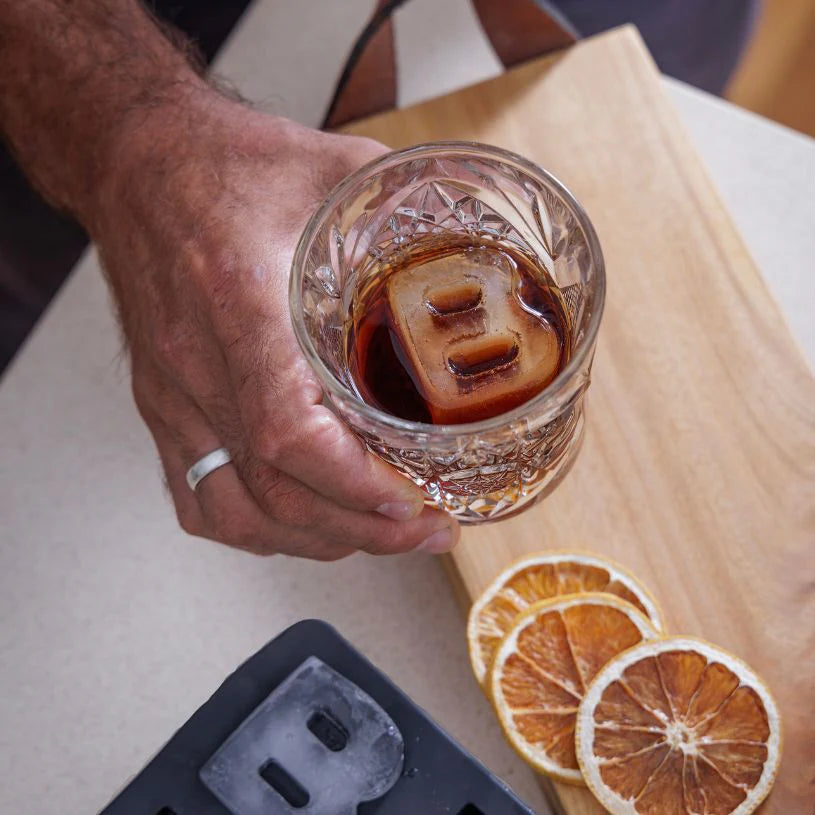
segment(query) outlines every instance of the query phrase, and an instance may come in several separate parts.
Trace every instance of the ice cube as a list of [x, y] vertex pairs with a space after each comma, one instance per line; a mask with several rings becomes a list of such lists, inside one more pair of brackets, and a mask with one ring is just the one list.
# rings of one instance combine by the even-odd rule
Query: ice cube
[[405, 269], [393, 275], [388, 283], [388, 300], [395, 328], [417, 386], [428, 405], [433, 421], [440, 424], [474, 421], [503, 412], [526, 401], [546, 386], [557, 372], [560, 362], [561, 346], [555, 330], [546, 320], [524, 308], [515, 294], [518, 271], [508, 256], [493, 249], [466, 250]]
[[[305, 661], [267, 697], [228, 738], [200, 770], [200, 777], [207, 788], [235, 815], [356, 815], [359, 803], [381, 797], [396, 783], [401, 774], [404, 761], [404, 741], [393, 720], [367, 693], [313, 655]], [[316, 716], [326, 719], [346, 738], [337, 740], [328, 736]]]

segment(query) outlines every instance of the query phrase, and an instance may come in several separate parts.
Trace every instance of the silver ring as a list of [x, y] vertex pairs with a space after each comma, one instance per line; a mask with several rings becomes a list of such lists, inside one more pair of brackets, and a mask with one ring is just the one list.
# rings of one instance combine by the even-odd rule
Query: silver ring
[[226, 448], [221, 447], [209, 453], [201, 458], [190, 467], [186, 474], [186, 480], [189, 487], [194, 492], [201, 481], [214, 471], [222, 466], [231, 462], [231, 456], [229, 452]]

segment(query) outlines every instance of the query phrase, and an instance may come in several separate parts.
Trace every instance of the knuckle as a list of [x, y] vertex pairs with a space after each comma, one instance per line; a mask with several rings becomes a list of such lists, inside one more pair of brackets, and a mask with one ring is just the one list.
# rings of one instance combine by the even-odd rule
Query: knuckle
[[311, 532], [303, 530], [293, 532], [287, 536], [284, 551], [291, 555], [307, 559], [323, 562], [331, 562], [343, 559], [357, 550], [346, 545], [337, 543], [322, 537], [317, 537]]
[[311, 423], [306, 437], [314, 447], [322, 453], [332, 453], [347, 446], [349, 435], [344, 425], [330, 412], [326, 412]]
[[319, 519], [318, 504], [318, 496], [307, 487], [262, 461], [254, 460], [243, 467], [244, 476], [251, 487], [262, 509], [273, 519], [288, 526], [304, 526], [315, 522]]
[[162, 429], [166, 430], [170, 425], [178, 412], [177, 404], [170, 393], [165, 389], [148, 385], [144, 389], [134, 390], [134, 400], [139, 414], [153, 435], [157, 444], [161, 449], [161, 439], [159, 434]]
[[131, 386], [135, 403], [142, 418], [152, 430], [158, 424], [164, 424], [173, 425], [184, 412], [178, 393], [159, 380], [157, 377], [150, 376], [144, 378], [134, 379]]
[[184, 323], [171, 323], [156, 327], [154, 338], [154, 354], [159, 365], [165, 369], [175, 371], [183, 368], [193, 353], [194, 345], [191, 327]]
[[235, 531], [227, 540], [229, 544], [236, 548], [255, 553], [262, 553], [267, 550], [262, 540], [257, 531], [243, 528]]
[[203, 531], [199, 519], [190, 511], [176, 504], [176, 515], [179, 526], [184, 532], [192, 536], [202, 537]]
[[224, 506], [212, 511], [211, 528], [213, 536], [216, 540], [241, 548], [251, 548], [258, 540], [257, 530], [250, 524], [239, 510]]
[[285, 436], [278, 425], [265, 422], [252, 434], [251, 445], [252, 452], [259, 460], [273, 464], [279, 461], [284, 457], [286, 445]]
[[135, 404], [140, 415], [145, 421], [149, 422], [155, 416], [155, 411], [152, 390], [149, 386], [145, 377], [134, 374], [131, 384], [131, 390]]
[[411, 535], [409, 530], [404, 529], [401, 523], [393, 521], [385, 521], [382, 523], [378, 523], [360, 546], [364, 551], [377, 556], [403, 553], [412, 550], [420, 541], [415, 539], [415, 535]]
[[283, 415], [272, 416], [268, 414], [259, 423], [260, 425], [253, 435], [253, 452], [261, 460], [274, 465], [278, 465], [289, 460], [304, 449], [314, 446], [314, 437], [307, 422], [298, 422], [296, 418]]
[[313, 523], [317, 520], [315, 508], [316, 500], [316, 495], [301, 485], [286, 478], [281, 478], [265, 490], [263, 496], [263, 503], [268, 506], [270, 512], [276, 520], [289, 526], [305, 526]]
[[155, 370], [152, 364], [142, 361], [137, 362], [134, 358], [131, 376], [131, 390], [134, 401], [142, 417], [146, 419], [156, 411], [160, 388], [158, 387]]
[[276, 533], [271, 533], [267, 530], [261, 530], [242, 526], [222, 542], [234, 548], [264, 557], [271, 557], [284, 551], [285, 542], [282, 536]]
[[270, 536], [268, 533], [262, 535], [255, 531], [226, 542], [233, 547], [263, 557], [270, 557], [279, 554], [283, 551], [281, 540], [275, 535]]

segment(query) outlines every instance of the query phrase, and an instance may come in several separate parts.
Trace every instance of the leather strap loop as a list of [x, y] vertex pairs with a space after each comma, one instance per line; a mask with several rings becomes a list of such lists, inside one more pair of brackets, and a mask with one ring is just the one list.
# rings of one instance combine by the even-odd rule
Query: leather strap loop
[[[391, 109], [397, 104], [397, 84], [392, 15], [407, 0], [378, 0], [376, 9], [354, 45], [340, 77], [323, 123], [323, 129], [335, 128], [350, 121]], [[549, 52], [569, 46], [577, 40], [577, 34], [559, 14], [546, 10], [534, 0], [471, 0], [487, 36], [503, 65], [509, 67]]]

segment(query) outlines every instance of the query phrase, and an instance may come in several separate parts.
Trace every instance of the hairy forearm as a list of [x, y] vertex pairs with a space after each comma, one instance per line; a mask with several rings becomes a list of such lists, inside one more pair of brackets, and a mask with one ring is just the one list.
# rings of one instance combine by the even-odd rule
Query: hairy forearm
[[75, 214], [89, 229], [94, 218], [96, 190], [121, 157], [124, 136], [163, 116], [174, 116], [189, 98], [209, 94], [208, 87], [182, 51], [169, 40], [136, 0], [0, 0], [0, 129], [29, 178], [52, 203]]

